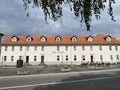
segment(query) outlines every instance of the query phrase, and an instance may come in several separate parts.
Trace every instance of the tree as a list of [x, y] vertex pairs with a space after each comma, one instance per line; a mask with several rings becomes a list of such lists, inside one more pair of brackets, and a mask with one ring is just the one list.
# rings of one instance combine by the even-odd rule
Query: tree
[[[88, 32], [90, 29], [92, 18], [92, 17], [94, 14], [97, 20], [100, 19], [101, 15], [101, 13], [105, 8], [106, 6], [105, 5], [108, 1], [109, 5], [108, 10], [108, 14], [111, 18], [111, 20], [115, 22], [113, 14], [113, 11], [112, 4], [116, 3], [115, 2], [115, 0], [23, 0], [24, 4], [25, 5], [23, 5], [26, 11], [28, 10], [31, 5], [34, 8], [42, 8], [43, 12], [44, 12], [45, 20], [47, 23], [47, 19], [48, 17], [55, 21], [59, 20], [63, 15], [62, 8], [62, 4], [68, 4], [70, 7], [70, 11], [73, 11], [75, 16], [78, 17], [80, 17], [80, 22], [85, 23], [87, 30]], [[27, 16], [29, 16], [29, 12], [27, 12]]]

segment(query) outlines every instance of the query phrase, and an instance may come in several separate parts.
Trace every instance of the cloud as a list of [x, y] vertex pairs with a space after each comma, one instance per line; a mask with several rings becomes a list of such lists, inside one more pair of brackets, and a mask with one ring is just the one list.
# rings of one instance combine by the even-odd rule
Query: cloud
[[63, 5], [63, 12], [62, 23], [59, 21], [55, 22], [49, 19], [48, 22], [48, 24], [45, 23], [43, 11], [40, 9], [33, 9], [31, 8], [29, 12], [30, 12], [30, 16], [28, 17], [26, 16], [26, 12], [24, 11], [23, 4], [22, 0], [1, 0], [0, 5], [0, 32], [4, 33], [6, 35], [91, 35], [89, 34], [93, 35], [101, 33], [108, 34], [117, 38], [120, 39], [119, 34], [120, 36], [120, 30], [119, 32], [120, 24], [120, 15], [118, 7], [120, 1], [119, 0], [115, 1], [118, 2], [118, 3], [114, 5], [114, 9], [115, 13], [114, 14], [117, 22], [112, 22], [108, 16], [107, 14], [107, 11], [105, 11], [106, 13], [102, 12], [102, 16], [100, 20], [96, 20], [94, 17], [93, 20], [91, 24], [91, 32], [86, 31], [86, 28], [84, 23], [81, 24], [80, 22], [80, 18], [75, 18], [74, 13], [69, 10], [68, 6]]

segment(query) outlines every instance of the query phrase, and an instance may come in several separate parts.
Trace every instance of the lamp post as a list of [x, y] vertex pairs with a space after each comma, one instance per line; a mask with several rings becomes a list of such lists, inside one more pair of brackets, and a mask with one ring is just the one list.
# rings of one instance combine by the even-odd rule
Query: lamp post
[[1, 57], [1, 46], [2, 42], [1, 44], [2, 36], [5, 34], [0, 33], [0, 62], [2, 62]]

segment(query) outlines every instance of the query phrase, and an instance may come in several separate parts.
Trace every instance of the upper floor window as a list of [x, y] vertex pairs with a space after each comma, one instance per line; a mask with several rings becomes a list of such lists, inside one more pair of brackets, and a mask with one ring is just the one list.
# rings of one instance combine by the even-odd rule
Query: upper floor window
[[111, 37], [109, 36], [107, 36], [106, 39], [106, 41], [111, 41]]
[[74, 46], [74, 51], [76, 51], [76, 46]]
[[113, 55], [110, 55], [110, 59], [113, 60]]
[[118, 51], [118, 46], [115, 46], [115, 50]]
[[42, 46], [41, 49], [41, 51], [44, 51], [44, 46]]
[[109, 50], [111, 51], [112, 50], [112, 46], [109, 46]]
[[93, 47], [91, 45], [90, 48], [91, 52], [93, 49]]
[[72, 37], [72, 42], [76, 42], [77, 41], [77, 37], [75, 36]]
[[85, 46], [82, 46], [82, 50], [84, 51], [85, 50]]
[[82, 55], [82, 60], [85, 61], [85, 55]]
[[66, 52], [68, 50], [68, 46], [66, 46]]
[[59, 45], [58, 47], [57, 45], [57, 51], [61, 50], [60, 49]]
[[8, 47], [6, 46], [5, 46], [5, 50], [6, 52]]
[[31, 42], [32, 41], [32, 37], [28, 36], [27, 35], [26, 41]]
[[68, 61], [68, 55], [66, 55], [66, 61]]
[[29, 46], [27, 46], [27, 51], [29, 51]]
[[99, 50], [101, 51], [102, 50], [102, 46], [99, 46]]
[[34, 50], [37, 51], [37, 46], [34, 46]]
[[15, 36], [12, 37], [12, 42], [15, 42], [19, 39]]
[[14, 46], [12, 46], [12, 51], [14, 51]]
[[14, 56], [11, 56], [11, 61], [14, 61]]
[[89, 41], [93, 41], [93, 37], [91, 36], [90, 36], [86, 39]]
[[46, 37], [42, 36], [40, 40], [42, 41], [40, 42], [45, 42], [46, 41]]
[[100, 55], [100, 59], [102, 63], [103, 60], [103, 55]]
[[61, 37], [57, 36], [55, 40], [57, 41], [55, 42], [60, 42], [61, 41]]
[[116, 55], [116, 59], [119, 60], [119, 55]]
[[4, 56], [4, 61], [7, 61], [7, 56]]
[[20, 46], [20, 51], [22, 51], [22, 46]]

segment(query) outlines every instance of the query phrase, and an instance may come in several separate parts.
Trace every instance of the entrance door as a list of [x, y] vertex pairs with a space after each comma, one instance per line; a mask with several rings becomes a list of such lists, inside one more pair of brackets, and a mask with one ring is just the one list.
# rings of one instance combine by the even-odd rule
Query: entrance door
[[44, 64], [44, 56], [41, 56], [41, 64]]
[[91, 62], [92, 64], [94, 62], [93, 57], [93, 55], [90, 56]]
[[26, 56], [26, 63], [29, 63], [29, 56]]

